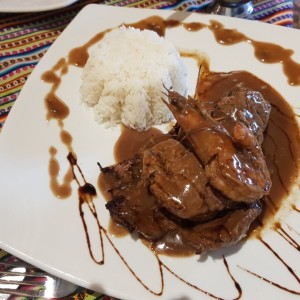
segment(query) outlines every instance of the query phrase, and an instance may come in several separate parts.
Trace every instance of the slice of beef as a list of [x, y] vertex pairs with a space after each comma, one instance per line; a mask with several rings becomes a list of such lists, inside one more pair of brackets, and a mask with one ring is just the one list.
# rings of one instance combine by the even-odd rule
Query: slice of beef
[[150, 190], [156, 196], [158, 205], [163, 207], [174, 215], [181, 218], [202, 221], [210, 219], [219, 212], [224, 209], [224, 205], [220, 199], [216, 197], [208, 184], [204, 169], [196, 157], [179, 142], [172, 139], [168, 139], [145, 151], [143, 161], [143, 177], [150, 182]]
[[198, 254], [234, 245], [244, 238], [249, 230], [249, 228], [253, 222], [261, 212], [261, 202], [257, 202], [249, 206], [232, 211], [228, 211], [221, 216], [205, 223], [200, 223], [189, 226], [178, 226], [176, 229], [169, 232], [160, 240], [152, 244], [152, 249], [160, 253], [171, 252], [180, 254], [180, 252], [189, 253], [193, 252]]
[[141, 182], [136, 186], [131, 186], [126, 192], [126, 196], [119, 196], [114, 198], [106, 204], [106, 208], [110, 211], [111, 216], [115, 222], [124, 226], [131, 232], [137, 232], [142, 237], [149, 241], [156, 241], [164, 237], [169, 232], [176, 228], [176, 224], [170, 219], [164, 216], [164, 215], [156, 204], [155, 197], [149, 193], [148, 188]]
[[181, 230], [182, 240], [196, 250], [197, 255], [211, 250], [216, 250], [225, 247], [233, 246], [246, 236], [250, 226], [253, 222], [260, 214], [262, 210], [261, 202], [257, 201], [246, 208], [227, 212], [224, 216], [203, 224], [200, 224], [191, 228]]
[[150, 241], [154, 241], [160, 239], [168, 232], [176, 227], [174, 222], [165, 217], [157, 205], [155, 196], [150, 192], [148, 182], [142, 178], [142, 165], [143, 167], [142, 155], [136, 155], [133, 159], [127, 160], [115, 165], [104, 168], [100, 168], [104, 177], [105, 185], [109, 186], [109, 190], [112, 199], [106, 204], [106, 206], [115, 222], [124, 226], [131, 232], [137, 231], [141, 236]]

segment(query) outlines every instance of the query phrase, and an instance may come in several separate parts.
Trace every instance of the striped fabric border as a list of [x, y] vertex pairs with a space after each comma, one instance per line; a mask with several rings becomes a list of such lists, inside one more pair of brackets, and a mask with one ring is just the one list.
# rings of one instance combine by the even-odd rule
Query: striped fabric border
[[293, 27], [293, 1], [287, 0], [281, 0], [283, 1], [276, 0], [272, 1], [266, 0], [258, 0], [255, 7], [250, 19], [259, 20], [269, 23], [289, 27]]

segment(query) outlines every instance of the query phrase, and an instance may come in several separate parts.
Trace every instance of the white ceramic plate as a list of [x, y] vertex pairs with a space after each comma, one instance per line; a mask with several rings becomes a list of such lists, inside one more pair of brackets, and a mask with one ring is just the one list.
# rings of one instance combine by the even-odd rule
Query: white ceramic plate
[[14, 13], [27, 12], [34, 12], [50, 10], [58, 9], [72, 4], [79, 0], [25, 0], [27, 1], [19, 0], [0, 0], [0, 12]]
[[[57, 148], [57, 158], [63, 175], [68, 166], [66, 156], [68, 151], [59, 139], [59, 129], [55, 121], [46, 122], [44, 100], [51, 86], [41, 80], [41, 74], [50, 69], [62, 58], [66, 57], [71, 49], [83, 45], [98, 32], [126, 23], [132, 23], [153, 15], [159, 15], [166, 18], [175, 12], [108, 7], [99, 5], [91, 5], [84, 8], [53, 45], [31, 75], [13, 108], [0, 136], [0, 206], [0, 247], [9, 252], [49, 272], [85, 287], [124, 299], [212, 299], [207, 293], [226, 299], [235, 299], [239, 294], [223, 263], [225, 257], [232, 275], [241, 286], [243, 299], [298, 299], [299, 295], [285, 291], [249, 273], [246, 269], [296, 292], [300, 292], [299, 283], [284, 264], [269, 249], [256, 239], [251, 239], [237, 246], [207, 255], [185, 258], [159, 257], [164, 266], [160, 272], [156, 257], [138, 240], [134, 240], [129, 236], [117, 239], [110, 239], [136, 275], [147, 287], [143, 286], [131, 273], [104, 234], [102, 234], [105, 257], [105, 265], [97, 265], [90, 256], [79, 212], [77, 189], [74, 182], [72, 195], [66, 200], [58, 200], [50, 191], [48, 169], [50, 145]], [[98, 169], [96, 162], [100, 161], [104, 166], [113, 163], [113, 146], [119, 134], [119, 128], [107, 129], [94, 122], [93, 113], [80, 104], [79, 95], [80, 78], [82, 69], [70, 66], [68, 73], [62, 77], [62, 83], [57, 93], [70, 106], [70, 115], [65, 121], [65, 129], [73, 135], [73, 147], [78, 157], [78, 162], [88, 182], [97, 187]], [[174, 43], [178, 49], [202, 50], [210, 57], [212, 71], [248, 70], [275, 87], [296, 109], [299, 105], [300, 86], [293, 87], [288, 84], [279, 64], [267, 65], [255, 60], [251, 46], [247, 42], [231, 46], [223, 46], [217, 43], [209, 30], [189, 32], [180, 27], [168, 30], [166, 37]], [[236, 28], [253, 39], [277, 43], [295, 51], [294, 59], [300, 61], [299, 31], [251, 21], [200, 14], [186, 14], [176, 13], [182, 20], [209, 23], [210, 19], [218, 20], [228, 28]], [[300, 271], [300, 253], [275, 231], [268, 230], [262, 234], [264, 239], [292, 269], [299, 277]], [[281, 216], [288, 232], [299, 245], [300, 213], [286, 209]], [[94, 255], [99, 259], [101, 251], [99, 233], [92, 215], [85, 210]], [[101, 225], [106, 229], [110, 218], [100, 191], [95, 204]], [[197, 68], [189, 64], [189, 88], [193, 89]], [[164, 281], [162, 296], [156, 296], [147, 289], [158, 293], [161, 289], [161, 277]], [[294, 197], [290, 197], [289, 201], [296, 199], [300, 191], [296, 188]], [[300, 206], [298, 197], [294, 204]]]

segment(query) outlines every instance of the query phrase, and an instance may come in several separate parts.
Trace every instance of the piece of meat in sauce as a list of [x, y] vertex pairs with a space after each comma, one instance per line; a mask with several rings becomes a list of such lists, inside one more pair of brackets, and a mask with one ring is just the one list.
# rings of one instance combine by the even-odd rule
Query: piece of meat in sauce
[[[269, 193], [271, 186], [271, 181], [270, 176], [258, 138], [260, 138], [258, 131], [252, 132], [249, 125], [260, 121], [259, 113], [256, 113], [257, 119], [251, 118], [256, 122], [241, 122], [244, 113], [252, 114], [241, 104], [246, 100], [242, 97], [237, 97], [238, 93], [233, 96], [219, 102], [219, 108], [215, 109], [215, 116], [222, 108], [223, 123], [216, 118], [212, 118], [212, 113], [206, 108], [204, 103], [200, 101], [196, 101], [190, 97], [186, 98], [173, 91], [168, 91], [169, 102], [166, 103], [174, 115], [181, 130], [181, 134], [188, 142], [197, 156], [204, 166], [209, 183], [232, 201], [251, 203]], [[234, 121], [235, 114], [231, 113], [231, 109], [234, 105], [229, 106], [229, 112], [226, 112], [224, 103], [228, 102], [232, 99], [245, 109], [236, 109], [241, 119]], [[225, 121], [232, 126], [224, 126]], [[252, 113], [257, 112], [253, 108]]]
[[143, 155], [143, 177], [150, 182], [150, 190], [156, 196], [158, 205], [163, 207], [174, 215], [184, 219], [189, 219], [202, 221], [210, 219], [225, 207], [221, 200], [215, 196], [210, 187], [207, 180], [204, 169], [193, 153], [187, 150], [180, 142], [173, 139], [168, 139], [145, 151]]
[[215, 103], [215, 107], [211, 111], [212, 117], [223, 125], [231, 135], [236, 143], [241, 143], [242, 146], [249, 148], [255, 144], [255, 138], [261, 146], [264, 138], [264, 134], [271, 111], [271, 104], [265, 100], [260, 92], [250, 90], [241, 83], [238, 84], [225, 96]]
[[252, 223], [262, 212], [262, 207], [260, 201], [256, 201], [243, 209], [239, 209], [227, 212], [223, 217], [220, 217], [208, 222], [199, 224], [187, 229], [185, 228], [181, 230], [182, 241], [187, 244], [195, 250], [197, 255], [211, 250], [216, 250], [224, 247], [228, 247], [236, 244], [245, 237]]
[[178, 225], [175, 230], [169, 231], [163, 238], [156, 242], [152, 243], [152, 249], [159, 253], [164, 253], [170, 249], [174, 252], [181, 254], [181, 251], [188, 253], [194, 252], [195, 254], [199, 254], [210, 251], [219, 249], [224, 247], [228, 247], [236, 244], [246, 236], [252, 223], [260, 214], [262, 210], [260, 201], [258, 201], [249, 205], [244, 203], [244, 208], [240, 207], [240, 209], [224, 211], [222, 215], [212, 220], [203, 223], [185, 224]]
[[176, 227], [172, 220], [170, 220], [164, 216], [156, 202], [155, 196], [150, 192], [149, 187], [144, 181], [142, 177], [143, 155], [136, 155], [133, 159], [127, 160], [115, 165], [109, 167], [101, 168], [102, 172], [106, 182], [110, 183], [110, 191], [112, 199], [106, 204], [106, 207], [109, 211], [114, 221], [124, 226], [131, 232], [137, 232], [146, 239], [152, 241], [160, 239], [168, 232]]

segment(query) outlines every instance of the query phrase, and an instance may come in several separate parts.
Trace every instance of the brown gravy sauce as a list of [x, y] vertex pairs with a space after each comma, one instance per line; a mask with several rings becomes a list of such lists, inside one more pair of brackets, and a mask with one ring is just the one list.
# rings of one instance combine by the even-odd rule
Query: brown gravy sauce
[[299, 174], [300, 152], [300, 130], [294, 113], [292, 109], [282, 96], [272, 87], [252, 74], [244, 71], [238, 71], [229, 73], [210, 73], [205, 76], [205, 79], [198, 84], [196, 97], [204, 101], [213, 101], [213, 99], [220, 99], [223, 95], [224, 91], [228, 91], [232, 89], [237, 82], [244, 82], [246, 86], [253, 90], [261, 92], [264, 97], [271, 103], [272, 107], [271, 113], [268, 125], [266, 129], [264, 141], [262, 146], [271, 175], [272, 183], [272, 187], [270, 193], [265, 200], [268, 212], [265, 211], [265, 217], [260, 221], [263, 223], [267, 221], [267, 216], [273, 215], [280, 208], [281, 202], [284, 198], [288, 196], [296, 178]]
[[[150, 289], [134, 271], [127, 262], [113, 242], [107, 230], [102, 227], [94, 202], [97, 196], [95, 187], [86, 181], [84, 174], [77, 162], [77, 158], [72, 145], [73, 140], [72, 135], [64, 129], [64, 121], [70, 114], [68, 105], [57, 96], [56, 92], [61, 83], [61, 77], [68, 72], [69, 65], [74, 65], [78, 67], [83, 67], [88, 59], [88, 51], [90, 47], [102, 39], [110, 29], [97, 34], [85, 44], [70, 51], [67, 59], [61, 58], [53, 68], [42, 74], [42, 79], [52, 87], [45, 98], [46, 120], [51, 121], [56, 121], [60, 131], [60, 138], [62, 143], [69, 151], [67, 158], [70, 166], [63, 177], [62, 183], [59, 183], [58, 176], [60, 172], [59, 162], [56, 157], [57, 151], [55, 147], [49, 147], [49, 165], [50, 187], [54, 195], [61, 199], [67, 198], [72, 193], [71, 184], [72, 180], [77, 183], [78, 203], [79, 213], [84, 229], [88, 248], [91, 258], [100, 265], [105, 263], [105, 255], [103, 237], [107, 240], [129, 271], [144, 288], [151, 293], [158, 296], [163, 295], [164, 289], [164, 272], [167, 272], [185, 284], [213, 298], [222, 300], [223, 298], [212, 294], [190, 283], [170, 269], [166, 264], [162, 262], [157, 254], [153, 253], [157, 259], [160, 281], [160, 286], [157, 291]], [[213, 33], [216, 41], [222, 45], [230, 45], [242, 42], [246, 42], [252, 45], [257, 59], [265, 63], [280, 63], [290, 85], [300, 85], [300, 65], [291, 58], [293, 51], [274, 44], [261, 42], [251, 39], [235, 29], [227, 29], [220, 22], [212, 21], [208, 24], [196, 22], [186, 23], [176, 20], [165, 20], [157, 16], [153, 16], [135, 23], [125, 25], [143, 29], [150, 29], [155, 31], [161, 36], [165, 35], [166, 29], [181, 26], [189, 31], [195, 31], [207, 29]], [[267, 131], [267, 138], [264, 146], [268, 153], [268, 161], [277, 174], [273, 179], [280, 184], [270, 197], [274, 207], [278, 208], [282, 197], [288, 194], [291, 182], [288, 173], [292, 176], [298, 171], [298, 157], [299, 151], [296, 141], [299, 141], [299, 131], [293, 132], [282, 125], [286, 121], [292, 128], [296, 126], [292, 111], [277, 94], [276, 100], [272, 101], [273, 110], [272, 121]], [[98, 227], [102, 259], [96, 259], [92, 250], [88, 226], [85, 220], [86, 214], [83, 206], [87, 207]], [[135, 134], [124, 129], [115, 150], [117, 162], [127, 158], [130, 153], [136, 151], [145, 145], [145, 137], [134, 137], [137, 141], [127, 153], [123, 151], [125, 143], [121, 138], [127, 135], [126, 140]], [[232, 275], [225, 257], [223, 257], [223, 262], [237, 292], [237, 296], [232, 299], [240, 299], [242, 295], [242, 288]], [[247, 270], [245, 270], [253, 275], [288, 292], [294, 292]], [[294, 247], [300, 248], [281, 230], [282, 236]], [[161, 133], [152, 131], [149, 135], [154, 143]], [[286, 159], [278, 160], [277, 147], [281, 148], [282, 153]], [[293, 211], [300, 212], [297, 206], [292, 206]], [[221, 80], [217, 80], [214, 85], [223, 84]], [[254, 86], [262, 84], [253, 79]], [[207, 95], [207, 90], [201, 92], [202, 96]], [[218, 73], [212, 73], [212, 77], [219, 76]], [[263, 89], [263, 93], [269, 93], [268, 89]], [[290, 266], [284, 264], [288, 270], [292, 270]], [[268, 249], [274, 254], [274, 250], [269, 246]], [[281, 140], [283, 136], [285, 141], [283, 146]], [[266, 247], [267, 243], [261, 240]], [[271, 94], [274, 95], [274, 90], [272, 89]], [[268, 94], [263, 94], [269, 99]], [[283, 149], [289, 149], [286, 153]], [[275, 256], [280, 260], [282, 260], [279, 256]], [[273, 230], [279, 231], [279, 228]]]
[[169, 138], [169, 136], [162, 133], [159, 129], [153, 128], [149, 128], [148, 130], [139, 132], [126, 127], [122, 126], [121, 134], [116, 143], [114, 149], [114, 153], [115, 161], [118, 163], [125, 160], [133, 157], [133, 154], [135, 154], [146, 149], [150, 148], [156, 144], [165, 140]]

